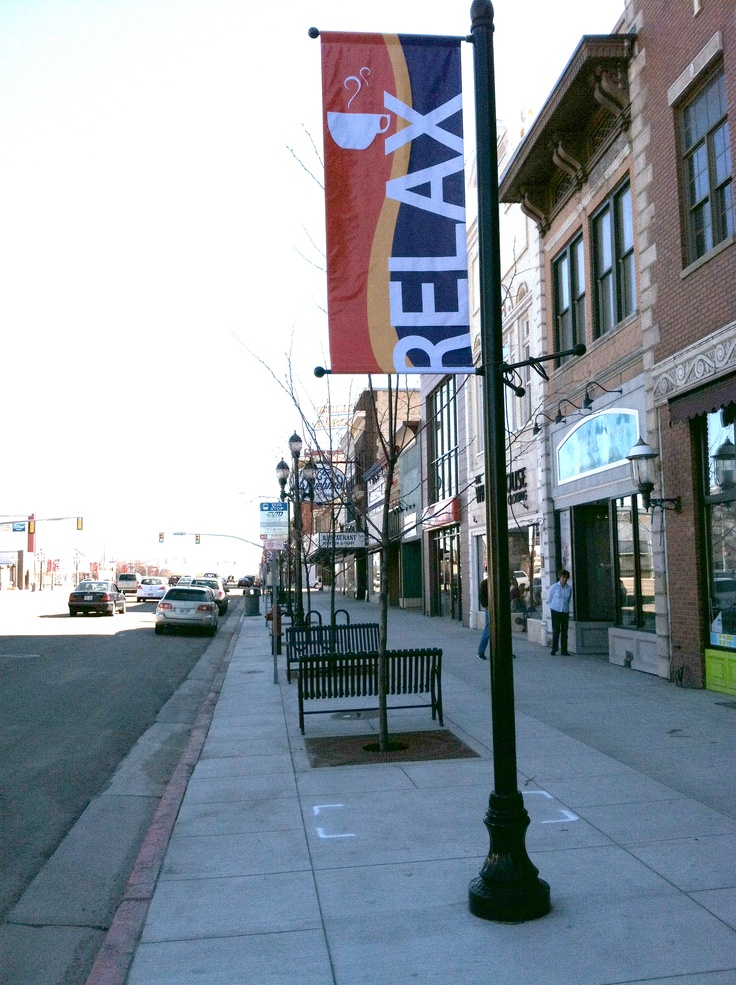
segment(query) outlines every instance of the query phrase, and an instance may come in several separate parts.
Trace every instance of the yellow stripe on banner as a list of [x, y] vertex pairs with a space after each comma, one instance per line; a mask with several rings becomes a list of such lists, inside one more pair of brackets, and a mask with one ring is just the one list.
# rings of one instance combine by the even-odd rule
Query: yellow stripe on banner
[[[368, 325], [370, 342], [376, 361], [385, 373], [394, 373], [393, 353], [397, 338], [390, 316], [388, 259], [391, 253], [400, 202], [390, 199], [384, 199], [371, 250], [367, 285]], [[384, 35], [384, 39], [392, 65], [396, 86], [395, 96], [408, 107], [412, 107], [412, 100], [409, 74], [404, 53], [397, 35]], [[391, 180], [408, 174], [411, 145], [410, 141], [393, 153]], [[407, 121], [399, 119], [397, 123], [399, 131], [409, 125]]]

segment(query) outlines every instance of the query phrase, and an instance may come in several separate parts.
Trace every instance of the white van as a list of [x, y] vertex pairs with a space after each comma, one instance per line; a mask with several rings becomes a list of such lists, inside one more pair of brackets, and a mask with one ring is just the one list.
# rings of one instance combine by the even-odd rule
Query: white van
[[141, 582], [141, 575], [132, 572], [126, 573], [119, 573], [117, 577], [117, 583], [119, 590], [125, 594], [132, 594], [137, 595], [139, 586]]

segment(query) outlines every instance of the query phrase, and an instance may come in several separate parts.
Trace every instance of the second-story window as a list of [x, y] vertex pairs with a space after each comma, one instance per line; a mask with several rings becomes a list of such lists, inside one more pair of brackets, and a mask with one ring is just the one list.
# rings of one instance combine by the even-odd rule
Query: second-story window
[[693, 262], [729, 236], [734, 235], [734, 211], [729, 128], [726, 103], [725, 79], [722, 70], [684, 106], [681, 112], [681, 134], [685, 204], [688, 224], [687, 233], [688, 262]]
[[430, 503], [455, 496], [458, 492], [458, 455], [456, 405], [456, 376], [450, 376], [429, 397], [428, 408], [430, 443], [430, 482], [429, 495]]
[[586, 331], [585, 300], [586, 286], [583, 237], [578, 235], [553, 262], [555, 327], [555, 349], [559, 351], [571, 348], [578, 343], [585, 341]]
[[596, 337], [601, 336], [634, 312], [636, 308], [636, 294], [632, 197], [628, 182], [621, 188], [594, 214], [592, 226], [593, 246], [593, 266], [595, 278], [596, 323], [595, 328]]

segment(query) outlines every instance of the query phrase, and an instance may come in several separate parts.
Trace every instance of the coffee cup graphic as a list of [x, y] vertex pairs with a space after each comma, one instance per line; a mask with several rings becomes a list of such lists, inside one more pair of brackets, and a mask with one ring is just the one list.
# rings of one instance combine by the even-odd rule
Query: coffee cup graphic
[[332, 137], [341, 148], [362, 150], [368, 148], [377, 135], [386, 132], [390, 124], [390, 115], [384, 114], [328, 112], [327, 116], [328, 128]]

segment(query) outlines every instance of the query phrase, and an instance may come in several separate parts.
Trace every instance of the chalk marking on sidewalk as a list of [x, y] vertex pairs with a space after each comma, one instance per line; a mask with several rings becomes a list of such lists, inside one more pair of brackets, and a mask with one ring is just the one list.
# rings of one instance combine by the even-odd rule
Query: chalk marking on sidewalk
[[[542, 820], [540, 824], [564, 823], [570, 821], [580, 820], [580, 817], [569, 810], [565, 808], [558, 808], [563, 817], [559, 819]], [[524, 794], [537, 794], [545, 796], [550, 800], [556, 799], [548, 792], [544, 790], [526, 790]]]
[[[345, 838], [356, 837], [356, 835], [352, 833], [326, 834], [323, 827], [316, 827], [316, 831], [319, 838], [324, 839]], [[327, 809], [340, 809], [345, 805], [341, 804], [324, 804], [320, 805], [313, 805], [313, 813], [315, 816], [320, 814], [321, 811]]]
[[542, 821], [541, 824], [564, 823], [567, 821], [575, 821], [581, 819], [576, 815], [567, 809], [560, 808], [560, 812], [564, 815], [562, 819], [556, 820], [555, 819]]

